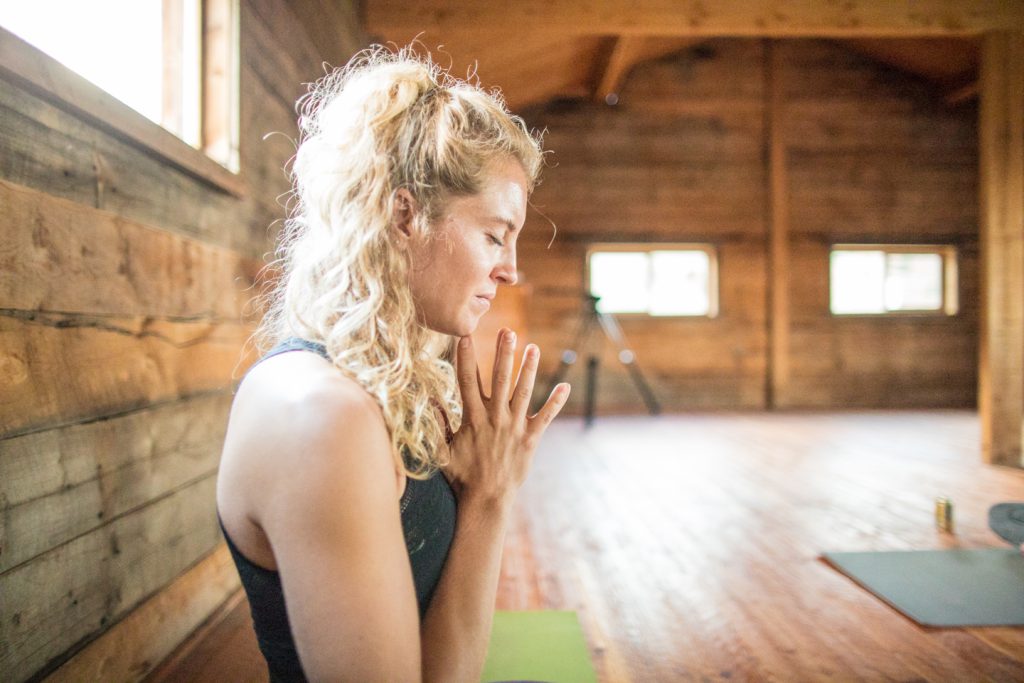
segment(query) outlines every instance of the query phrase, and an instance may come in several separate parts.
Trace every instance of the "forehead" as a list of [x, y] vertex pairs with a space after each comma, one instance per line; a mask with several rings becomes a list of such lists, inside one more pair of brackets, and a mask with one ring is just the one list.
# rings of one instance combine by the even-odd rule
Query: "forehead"
[[525, 221], [526, 204], [528, 192], [526, 175], [520, 163], [513, 159], [506, 159], [492, 164], [487, 171], [481, 191], [477, 194], [453, 199], [448, 208], [448, 213], [453, 214], [465, 213], [478, 214], [479, 218], [492, 217], [510, 221], [520, 227]]

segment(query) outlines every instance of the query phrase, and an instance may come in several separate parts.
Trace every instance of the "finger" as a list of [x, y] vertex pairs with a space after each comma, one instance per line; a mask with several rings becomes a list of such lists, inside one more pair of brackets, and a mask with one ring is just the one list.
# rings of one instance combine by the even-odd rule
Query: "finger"
[[479, 386], [479, 382], [475, 380], [479, 375], [471, 337], [465, 336], [459, 340], [457, 352], [457, 373], [458, 383], [463, 402], [463, 411], [466, 418], [472, 418], [483, 414], [483, 406]]
[[495, 348], [492, 364], [492, 385], [489, 390], [485, 390], [484, 383], [478, 365], [477, 370], [477, 380], [481, 397], [485, 406], [489, 404], [493, 389], [493, 377], [494, 371], [497, 366], [497, 362], [500, 355], [502, 341], [505, 334], [509, 331], [507, 327], [500, 328], [496, 337]]
[[511, 410], [514, 420], [518, 422], [524, 419], [529, 406], [533, 391], [539, 363], [539, 348], [533, 344], [529, 344], [525, 350], [511, 403]]
[[478, 364], [476, 367], [476, 379], [479, 396], [481, 397], [481, 402], [485, 407], [489, 398], [485, 390], [479, 366]]
[[492, 377], [491, 403], [496, 406], [502, 406], [507, 404], [511, 383], [511, 379], [513, 370], [516, 336], [513, 331], [505, 329], [499, 337], [497, 352]]
[[557, 415], [565, 404], [570, 392], [571, 388], [568, 383], [561, 383], [556, 386], [543, 406], [533, 417], [529, 418], [530, 426], [529, 424], [528, 431], [534, 438], [538, 438]]

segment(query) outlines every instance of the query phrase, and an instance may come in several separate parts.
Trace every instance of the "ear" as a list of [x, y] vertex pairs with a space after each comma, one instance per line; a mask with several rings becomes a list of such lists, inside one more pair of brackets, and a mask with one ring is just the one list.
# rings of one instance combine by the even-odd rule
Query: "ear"
[[403, 236], [407, 238], [412, 235], [412, 224], [418, 210], [417, 203], [409, 191], [405, 188], [401, 188], [396, 191], [394, 198], [393, 213], [393, 226], [398, 229]]

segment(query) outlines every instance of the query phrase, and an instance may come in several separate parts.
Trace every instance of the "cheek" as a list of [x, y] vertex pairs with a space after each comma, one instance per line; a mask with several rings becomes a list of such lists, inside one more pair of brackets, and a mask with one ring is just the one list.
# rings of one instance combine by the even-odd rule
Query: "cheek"
[[489, 251], [487, 245], [474, 244], [465, 240], [460, 243], [453, 245], [453, 252], [449, 257], [449, 262], [452, 269], [450, 276], [456, 278], [477, 280], [484, 276], [490, 271], [493, 254]]

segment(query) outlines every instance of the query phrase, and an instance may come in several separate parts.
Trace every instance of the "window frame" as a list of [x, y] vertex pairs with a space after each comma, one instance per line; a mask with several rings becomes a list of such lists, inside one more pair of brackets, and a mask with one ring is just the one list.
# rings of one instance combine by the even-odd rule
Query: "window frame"
[[[239, 40], [239, 0], [203, 0], [202, 59], [201, 127], [206, 130], [208, 106], [218, 107], [217, 112], [230, 120], [220, 125], [222, 133], [216, 144], [223, 151], [226, 135], [228, 151], [224, 160], [234, 168], [224, 166], [205, 151], [193, 147], [173, 133], [122, 102], [101, 88], [0, 25], [0, 78], [24, 89], [68, 113], [144, 151], [155, 155], [176, 168], [217, 189], [237, 197], [245, 196], [246, 188], [238, 169], [240, 63]], [[218, 20], [228, 28], [213, 39], [209, 25]], [[213, 88], [221, 89], [220, 97], [214, 97]], [[217, 45], [206, 44], [212, 38]], [[230, 81], [224, 89], [225, 76]]]
[[698, 243], [658, 242], [595, 242], [587, 245], [584, 261], [584, 288], [587, 295], [591, 293], [590, 260], [593, 253], [598, 252], [648, 253], [656, 251], [703, 251], [708, 255], [709, 298], [708, 312], [703, 314], [684, 314], [654, 315], [648, 312], [610, 312], [617, 318], [667, 320], [709, 320], [717, 318], [720, 314], [719, 301], [719, 270], [717, 248], [716, 244], [703, 242]]
[[[918, 318], [924, 317], [943, 318], [958, 316], [960, 311], [959, 300], [959, 255], [957, 247], [951, 244], [925, 244], [833, 243], [828, 246], [828, 286], [826, 291], [829, 315], [834, 318], [891, 318], [895, 317]], [[907, 309], [868, 313], [837, 313], [832, 310], [831, 304], [833, 287], [831, 262], [834, 251], [881, 251], [886, 254], [937, 254], [942, 260], [942, 305], [936, 309]]]

